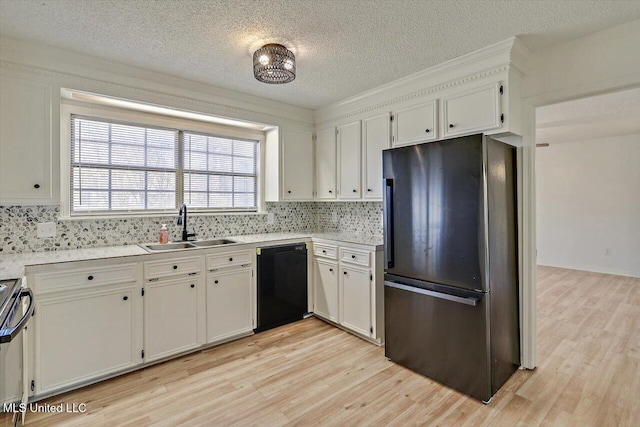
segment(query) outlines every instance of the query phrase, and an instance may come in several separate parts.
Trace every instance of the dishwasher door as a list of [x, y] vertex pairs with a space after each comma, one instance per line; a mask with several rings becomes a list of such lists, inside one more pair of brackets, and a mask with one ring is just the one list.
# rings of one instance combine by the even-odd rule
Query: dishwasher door
[[305, 244], [294, 244], [260, 248], [257, 260], [257, 271], [258, 275], [257, 286], [257, 327], [254, 331], [259, 332], [302, 319], [307, 312], [307, 249]]

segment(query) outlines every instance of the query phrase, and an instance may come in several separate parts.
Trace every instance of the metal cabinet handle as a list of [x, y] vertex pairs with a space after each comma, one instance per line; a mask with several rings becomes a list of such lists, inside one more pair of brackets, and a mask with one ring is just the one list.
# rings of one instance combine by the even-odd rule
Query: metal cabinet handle
[[430, 133], [430, 129], [426, 129], [425, 131], [426, 133]]
[[329, 193], [332, 193], [332, 190], [329, 190]]
[[333, 272], [333, 269], [331, 268], [328, 270], [331, 272]]
[[214, 283], [217, 284], [220, 282], [217, 280], [215, 280]]
[[342, 273], [345, 275], [347, 275], [347, 272], [345, 271]]
[[231, 258], [230, 256], [229, 261], [232, 262], [233, 260], [232, 256]]
[[40, 188], [40, 184], [35, 184], [34, 187], [35, 189], [39, 189]]
[[86, 278], [90, 281], [94, 279], [94, 276], [92, 275], [90, 275]]
[[352, 190], [354, 194], [355, 193], [358, 191], [355, 189]]
[[191, 284], [190, 286], [191, 288], [195, 288], [195, 284]]
[[322, 250], [322, 253], [325, 254], [326, 254], [326, 250]]
[[454, 128], [454, 125], [453, 124], [449, 124], [449, 128]]
[[352, 255], [352, 259], [356, 259], [356, 255]]
[[128, 299], [128, 296], [124, 296], [123, 299], [125, 301], [129, 300]]
[[176, 265], [174, 265], [173, 268], [175, 270], [179, 267]]

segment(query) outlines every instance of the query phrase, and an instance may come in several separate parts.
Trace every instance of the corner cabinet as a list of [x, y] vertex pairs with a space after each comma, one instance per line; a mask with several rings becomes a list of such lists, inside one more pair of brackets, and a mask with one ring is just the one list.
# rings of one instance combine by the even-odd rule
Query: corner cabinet
[[140, 266], [134, 263], [69, 269], [73, 263], [59, 265], [55, 272], [36, 275], [32, 285], [36, 302], [34, 318], [35, 394], [38, 395], [71, 387], [135, 367], [143, 362], [143, 307], [139, 277]]
[[337, 131], [338, 145], [339, 170], [338, 179], [339, 184], [338, 197], [341, 199], [361, 199], [361, 122], [357, 121], [340, 126]]
[[266, 202], [289, 201], [304, 201], [313, 199], [314, 177], [313, 135], [311, 130], [286, 129], [280, 128], [266, 132], [265, 163], [265, 198]]
[[496, 82], [491, 84], [481, 86], [465, 91], [456, 93], [443, 97], [441, 102], [442, 108], [442, 137], [444, 138], [489, 131], [499, 129], [504, 121], [504, 116], [501, 110], [501, 96], [504, 90], [502, 83]]
[[50, 84], [40, 82], [36, 78], [32, 80], [22, 77], [15, 77], [4, 73], [0, 77], [0, 205], [17, 204], [21, 205], [52, 204], [54, 200], [54, 187], [52, 171], [52, 89]]

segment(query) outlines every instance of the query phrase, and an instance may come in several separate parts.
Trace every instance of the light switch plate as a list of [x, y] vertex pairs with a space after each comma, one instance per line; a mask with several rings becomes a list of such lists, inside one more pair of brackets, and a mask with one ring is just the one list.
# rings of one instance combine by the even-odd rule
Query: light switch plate
[[271, 213], [271, 212], [267, 214], [267, 224], [269, 225], [273, 225], [275, 221], [275, 217], [274, 213]]
[[45, 223], [38, 223], [37, 226], [37, 237], [40, 238], [55, 237], [56, 235], [56, 223], [54, 222], [47, 222]]

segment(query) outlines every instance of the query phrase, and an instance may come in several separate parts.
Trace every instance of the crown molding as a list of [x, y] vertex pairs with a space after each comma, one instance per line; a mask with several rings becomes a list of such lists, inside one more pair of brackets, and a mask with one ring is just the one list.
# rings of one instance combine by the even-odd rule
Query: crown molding
[[[198, 108], [207, 107], [207, 112], [212, 110], [226, 114], [233, 114], [227, 117], [256, 120], [270, 124], [278, 124], [284, 120], [295, 122], [300, 125], [307, 127], [313, 123], [313, 114], [311, 110], [243, 93], [233, 91], [166, 74], [113, 62], [94, 57], [40, 44], [4, 37], [0, 38], [0, 63], [4, 68], [32, 73], [62, 81], [73, 89], [74, 82], [107, 88], [117, 89], [119, 93], [134, 94], [171, 101], [178, 101], [182, 104], [194, 106]], [[169, 103], [168, 107], [177, 107]]]
[[[315, 110], [316, 125], [331, 121], [340, 120], [368, 112], [411, 99], [463, 84], [502, 72], [513, 71], [523, 75], [527, 60], [531, 53], [528, 47], [516, 36], [458, 57], [354, 96]], [[404, 92], [408, 92], [401, 95], [396, 94]]]

